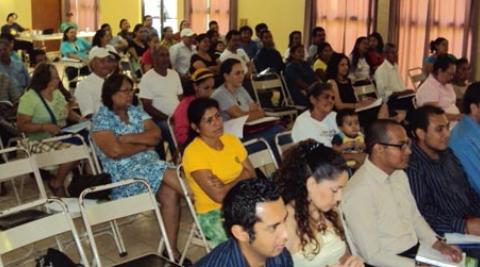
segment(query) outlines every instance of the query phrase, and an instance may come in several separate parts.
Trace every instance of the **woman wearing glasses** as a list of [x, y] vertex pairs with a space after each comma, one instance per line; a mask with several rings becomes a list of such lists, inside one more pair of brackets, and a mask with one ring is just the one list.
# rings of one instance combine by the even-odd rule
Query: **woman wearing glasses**
[[[179, 195], [182, 191], [177, 179], [175, 169], [165, 162], [160, 160], [154, 148], [160, 141], [160, 130], [153, 121], [150, 116], [138, 108], [132, 105], [133, 93], [132, 87], [133, 83], [127, 76], [120, 74], [113, 74], [105, 80], [102, 90], [102, 100], [103, 104], [92, 119], [92, 137], [96, 150], [105, 172], [110, 174], [113, 182], [131, 178], [138, 178], [146, 180], [156, 195], [157, 200], [161, 203], [161, 212], [164, 218], [167, 235], [176, 258], [179, 254], [176, 244], [180, 212]], [[113, 188], [111, 196], [116, 199], [133, 195], [143, 192], [143, 188], [135, 186]]]
[[282, 196], [287, 206], [288, 214], [286, 225], [290, 236], [286, 246], [292, 255], [294, 266], [311, 267], [317, 266], [354, 267], [364, 266], [362, 259], [350, 255], [346, 244], [344, 232], [337, 207], [342, 195], [342, 191], [348, 180], [348, 176], [346, 164], [343, 158], [333, 150], [311, 139], [301, 142], [287, 151], [282, 165], [275, 175], [274, 180], [279, 185]]

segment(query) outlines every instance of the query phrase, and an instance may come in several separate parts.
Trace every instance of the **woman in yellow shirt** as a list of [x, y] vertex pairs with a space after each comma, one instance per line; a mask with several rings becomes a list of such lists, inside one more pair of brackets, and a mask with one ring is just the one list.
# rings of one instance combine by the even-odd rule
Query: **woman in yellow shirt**
[[246, 150], [238, 138], [223, 132], [223, 124], [217, 100], [208, 98], [198, 98], [193, 100], [188, 109], [188, 118], [190, 122], [190, 130], [182, 160], [187, 182], [192, 190], [195, 207], [201, 228], [213, 248], [228, 239], [222, 226], [220, 209], [222, 200], [228, 191], [238, 182], [255, 176], [254, 168], [248, 159]]
[[313, 69], [317, 75], [318, 78], [323, 81], [326, 81], [326, 72], [327, 64], [329, 60], [333, 53], [333, 49], [329, 43], [326, 42], [319, 45], [318, 46], [318, 51], [314, 61], [313, 68]]

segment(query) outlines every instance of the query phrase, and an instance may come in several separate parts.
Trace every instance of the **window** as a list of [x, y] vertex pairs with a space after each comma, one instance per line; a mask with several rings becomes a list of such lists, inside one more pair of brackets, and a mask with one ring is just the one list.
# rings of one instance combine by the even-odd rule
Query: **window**
[[220, 34], [225, 34], [229, 31], [230, 27], [231, 14], [230, 11], [230, 0], [186, 0], [190, 2], [185, 6], [189, 8], [189, 19], [191, 27], [193, 31], [199, 33], [206, 32], [208, 29], [208, 23], [213, 20], [218, 21]]
[[[143, 0], [143, 16], [149, 15], [152, 16], [153, 23], [153, 27], [160, 33], [162, 28], [168, 26], [172, 27], [174, 32], [178, 31], [177, 3], [177, 0]], [[163, 21], [161, 20], [162, 8], [163, 10]]]
[[399, 69], [406, 84], [411, 88], [411, 84], [408, 78], [408, 69], [422, 67], [424, 57], [430, 54], [429, 47], [430, 41], [440, 37], [446, 38], [449, 42], [449, 53], [458, 58], [465, 57], [469, 58], [470, 52], [472, 30], [469, 22], [471, 6], [471, 0], [399, 0], [393, 8], [399, 11], [399, 22], [392, 22], [397, 23], [398, 31]]
[[316, 26], [319, 26], [324, 28], [327, 34], [327, 40], [332, 46], [335, 51], [340, 52], [344, 52], [348, 56], [353, 48], [356, 38], [362, 36], [366, 36], [368, 33], [372, 23], [373, 5], [373, 0], [357, 0], [353, 1], [343, 0], [317, 0], [313, 2], [315, 6], [314, 10], [315, 14], [313, 17]]

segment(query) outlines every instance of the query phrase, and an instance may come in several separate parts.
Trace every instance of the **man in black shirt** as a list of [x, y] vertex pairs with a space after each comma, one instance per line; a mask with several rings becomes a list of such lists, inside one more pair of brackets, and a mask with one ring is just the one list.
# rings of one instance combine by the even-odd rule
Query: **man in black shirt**
[[265, 30], [260, 34], [262, 45], [262, 47], [254, 58], [254, 63], [257, 71], [260, 72], [269, 67], [273, 69], [278, 73], [284, 70], [285, 66], [281, 55], [275, 48], [272, 35], [269, 30]]

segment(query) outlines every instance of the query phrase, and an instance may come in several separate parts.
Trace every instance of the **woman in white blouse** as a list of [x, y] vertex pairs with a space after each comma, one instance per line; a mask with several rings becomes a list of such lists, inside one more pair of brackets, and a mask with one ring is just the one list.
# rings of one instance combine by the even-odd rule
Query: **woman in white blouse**
[[343, 188], [348, 180], [348, 176], [346, 164], [343, 158], [333, 150], [313, 140], [306, 140], [286, 151], [282, 165], [274, 176], [275, 182], [279, 185], [282, 196], [287, 206], [288, 214], [286, 223], [289, 236], [287, 247], [292, 255], [294, 266], [309, 267], [327, 266], [332, 267], [359, 267], [364, 266], [363, 260], [355, 256], [351, 256], [348, 250], [340, 217], [336, 209], [337, 205], [341, 198]]

